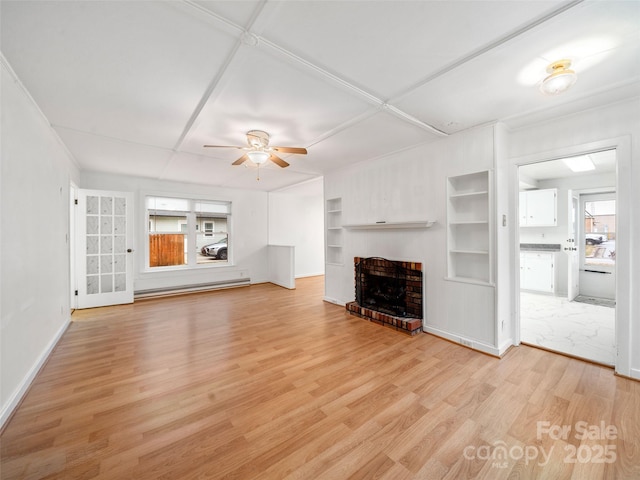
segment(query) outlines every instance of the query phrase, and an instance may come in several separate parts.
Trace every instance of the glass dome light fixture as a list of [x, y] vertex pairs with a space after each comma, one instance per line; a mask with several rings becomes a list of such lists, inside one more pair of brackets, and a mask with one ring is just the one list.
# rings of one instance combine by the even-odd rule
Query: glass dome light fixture
[[571, 65], [571, 61], [567, 59], [563, 59], [552, 63], [546, 69], [549, 74], [542, 82], [540, 86], [540, 90], [543, 94], [552, 96], [562, 93], [572, 86], [577, 81], [577, 76], [575, 72], [569, 68]]
[[247, 152], [247, 155], [252, 162], [257, 165], [260, 165], [265, 163], [270, 157], [270, 153], [260, 150], [254, 150]]

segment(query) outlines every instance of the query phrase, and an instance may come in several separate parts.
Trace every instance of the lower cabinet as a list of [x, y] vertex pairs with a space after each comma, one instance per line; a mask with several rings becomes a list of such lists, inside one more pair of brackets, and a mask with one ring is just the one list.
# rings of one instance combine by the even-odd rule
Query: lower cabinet
[[521, 252], [520, 257], [520, 288], [524, 290], [537, 291], [550, 293], [554, 293], [554, 281], [555, 277], [554, 264], [554, 253], [546, 252]]

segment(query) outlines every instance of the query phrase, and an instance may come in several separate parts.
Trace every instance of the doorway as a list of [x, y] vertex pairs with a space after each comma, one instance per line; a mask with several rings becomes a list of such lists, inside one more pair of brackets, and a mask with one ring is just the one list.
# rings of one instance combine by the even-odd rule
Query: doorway
[[[614, 367], [616, 358], [615, 325], [615, 282], [616, 150], [608, 150], [583, 155], [522, 165], [518, 169], [520, 188], [520, 214], [519, 245], [520, 267], [520, 332], [523, 343]], [[534, 204], [533, 214], [528, 216], [527, 199]]]

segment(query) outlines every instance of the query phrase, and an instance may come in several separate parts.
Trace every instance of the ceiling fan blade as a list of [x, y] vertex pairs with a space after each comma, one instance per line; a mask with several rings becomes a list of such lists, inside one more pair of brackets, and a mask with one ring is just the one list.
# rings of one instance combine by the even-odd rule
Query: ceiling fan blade
[[270, 160], [280, 167], [284, 168], [290, 165], [286, 162], [284, 160], [272, 153], [270, 156]]
[[239, 165], [243, 163], [250, 158], [245, 154], [244, 155], [232, 163], [232, 165]]
[[218, 145], [203, 145], [203, 147], [208, 148], [228, 148], [243, 149], [247, 147], [237, 146]]
[[291, 147], [273, 146], [272, 149], [276, 151], [284, 153], [303, 154], [307, 154], [307, 150], [305, 148], [297, 147]]

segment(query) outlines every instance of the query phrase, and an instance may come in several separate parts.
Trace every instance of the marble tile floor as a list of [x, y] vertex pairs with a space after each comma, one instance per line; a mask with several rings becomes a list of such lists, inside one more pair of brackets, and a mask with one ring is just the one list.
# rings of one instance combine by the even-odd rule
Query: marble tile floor
[[615, 365], [615, 308], [576, 302], [569, 302], [566, 298], [525, 292], [521, 292], [521, 342], [537, 346], [602, 364], [611, 366]]

